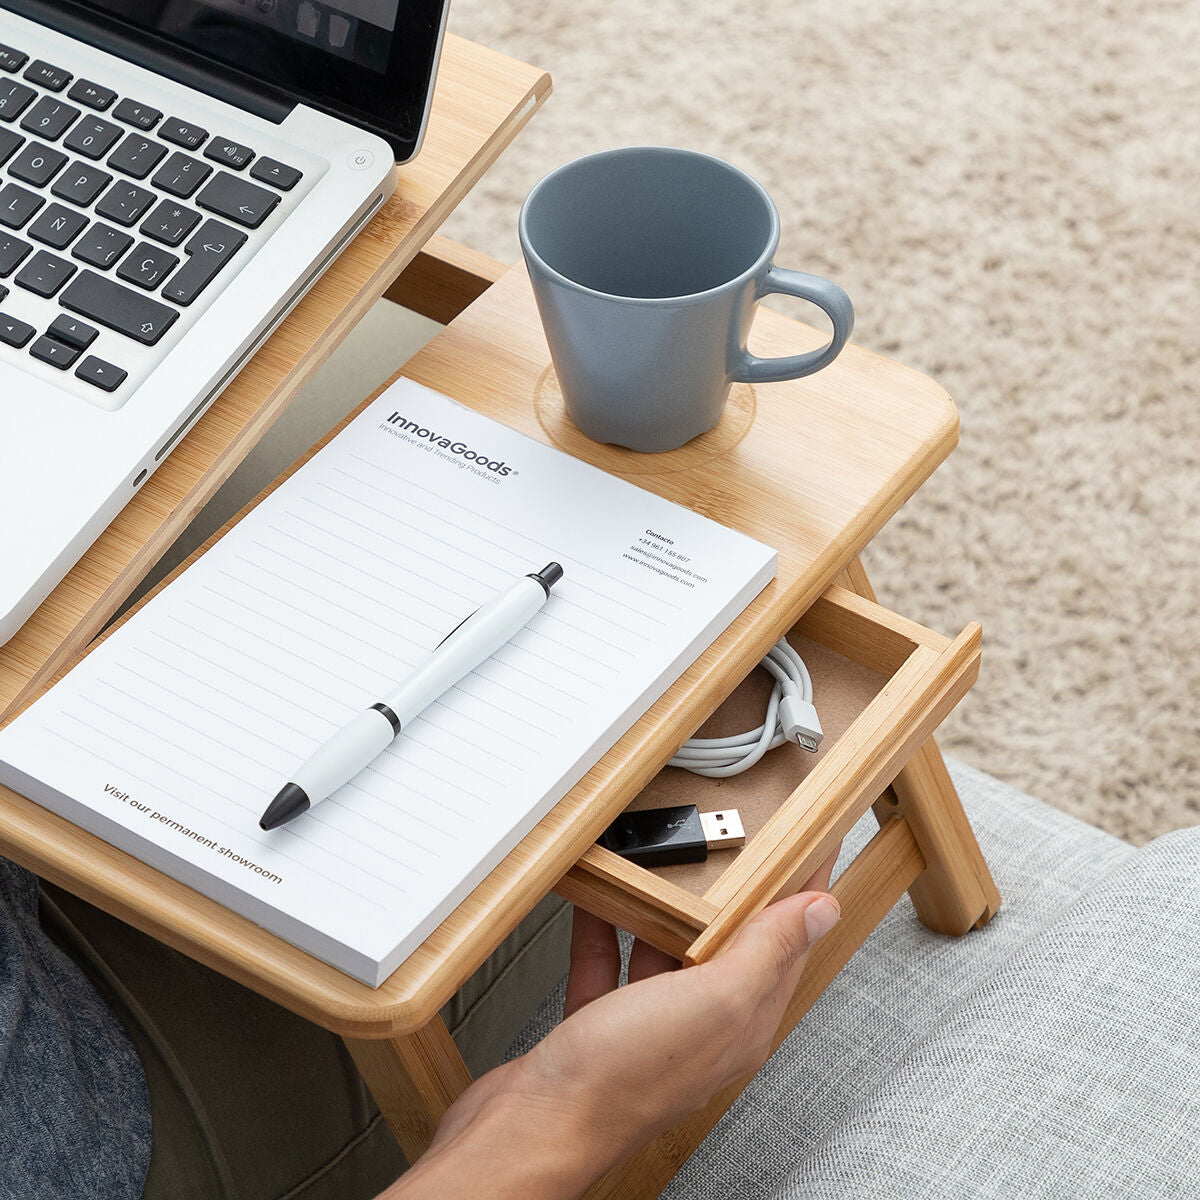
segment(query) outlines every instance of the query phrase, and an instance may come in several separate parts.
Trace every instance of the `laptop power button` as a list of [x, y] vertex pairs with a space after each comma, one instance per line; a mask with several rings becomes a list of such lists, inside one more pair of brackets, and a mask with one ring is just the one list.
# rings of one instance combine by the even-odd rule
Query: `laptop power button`
[[351, 153], [348, 157], [347, 163], [350, 168], [356, 170], [365, 170], [370, 168], [375, 162], [375, 156], [372, 151], [365, 149], [361, 149]]

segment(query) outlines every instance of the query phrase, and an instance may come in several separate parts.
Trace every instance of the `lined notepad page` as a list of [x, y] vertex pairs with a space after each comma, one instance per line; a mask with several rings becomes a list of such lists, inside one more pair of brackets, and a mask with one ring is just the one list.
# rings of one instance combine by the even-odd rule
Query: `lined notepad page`
[[[408, 380], [400, 381], [0, 735], [0, 780], [353, 975], [377, 986], [566, 792], [775, 575], [775, 553], [759, 543], [521, 435]], [[385, 694], [464, 617], [520, 575], [539, 570], [552, 559], [565, 569], [542, 610], [503, 649], [413, 721], [372, 766], [305, 815], [270, 833], [258, 829], [261, 812], [295, 767], [347, 720]]]

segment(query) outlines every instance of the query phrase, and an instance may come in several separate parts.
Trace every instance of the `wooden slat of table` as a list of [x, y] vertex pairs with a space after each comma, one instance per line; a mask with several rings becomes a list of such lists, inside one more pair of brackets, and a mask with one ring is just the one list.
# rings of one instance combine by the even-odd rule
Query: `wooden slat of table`
[[340, 257], [15, 637], [0, 649], [0, 721], [11, 714], [81, 652], [364, 313], [376, 301], [551, 92], [547, 73], [455, 36], [446, 37], [425, 144], [415, 161], [400, 169], [397, 192]]
[[[643, 456], [578, 440], [556, 420], [549, 357], [525, 274], [515, 268], [411, 361], [403, 372], [543, 441], [556, 441], [639, 484], [758, 537], [780, 550], [778, 578], [397, 971], [378, 989], [370, 989], [11, 793], [0, 807], [0, 845], [19, 847], [18, 861], [314, 1021], [354, 1039], [391, 1036], [419, 1029], [516, 923], [567, 872], [605, 825], [657, 772], [675, 748], [717, 705], [950, 451], [957, 438], [957, 415], [944, 391], [922, 375], [854, 346], [848, 347], [835, 365], [808, 380], [760, 388], [757, 396], [737, 395], [725, 421], [711, 434], [667, 455]], [[819, 344], [822, 334], [764, 310], [755, 328], [756, 341], [764, 353], [790, 353]]]

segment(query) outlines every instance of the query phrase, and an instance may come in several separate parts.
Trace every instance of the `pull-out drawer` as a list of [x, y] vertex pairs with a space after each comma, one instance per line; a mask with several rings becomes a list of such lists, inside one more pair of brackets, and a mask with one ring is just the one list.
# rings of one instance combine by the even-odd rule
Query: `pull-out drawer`
[[[707, 811], [737, 808], [747, 833], [743, 848], [711, 852], [706, 862], [646, 869], [594, 844], [555, 888], [559, 893], [688, 963], [706, 960], [756, 911], [809, 878], [868, 807], [875, 803], [882, 830], [838, 882], [839, 895], [870, 896], [872, 909], [893, 901], [924, 868], [919, 849], [886, 789], [967, 691], [979, 673], [981, 631], [973, 622], [953, 641], [835, 585], [818, 600], [786, 636], [808, 665], [825, 736], [815, 756], [790, 743], [771, 751], [746, 773], [719, 781], [666, 767], [629, 807], [637, 809], [688, 803]], [[721, 736], [760, 725], [771, 683], [764, 671], [754, 671], [697, 733], [701, 736]], [[864, 922], [863, 936], [881, 915]]]

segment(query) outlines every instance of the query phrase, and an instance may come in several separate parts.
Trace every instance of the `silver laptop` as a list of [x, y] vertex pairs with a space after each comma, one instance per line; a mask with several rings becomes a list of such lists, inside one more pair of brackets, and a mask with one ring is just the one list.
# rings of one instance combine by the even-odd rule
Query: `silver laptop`
[[414, 156], [422, 138], [445, 20], [446, 0], [0, 0], [0, 644], [9, 639], [131, 497], [299, 298], [393, 191], [396, 163]]

